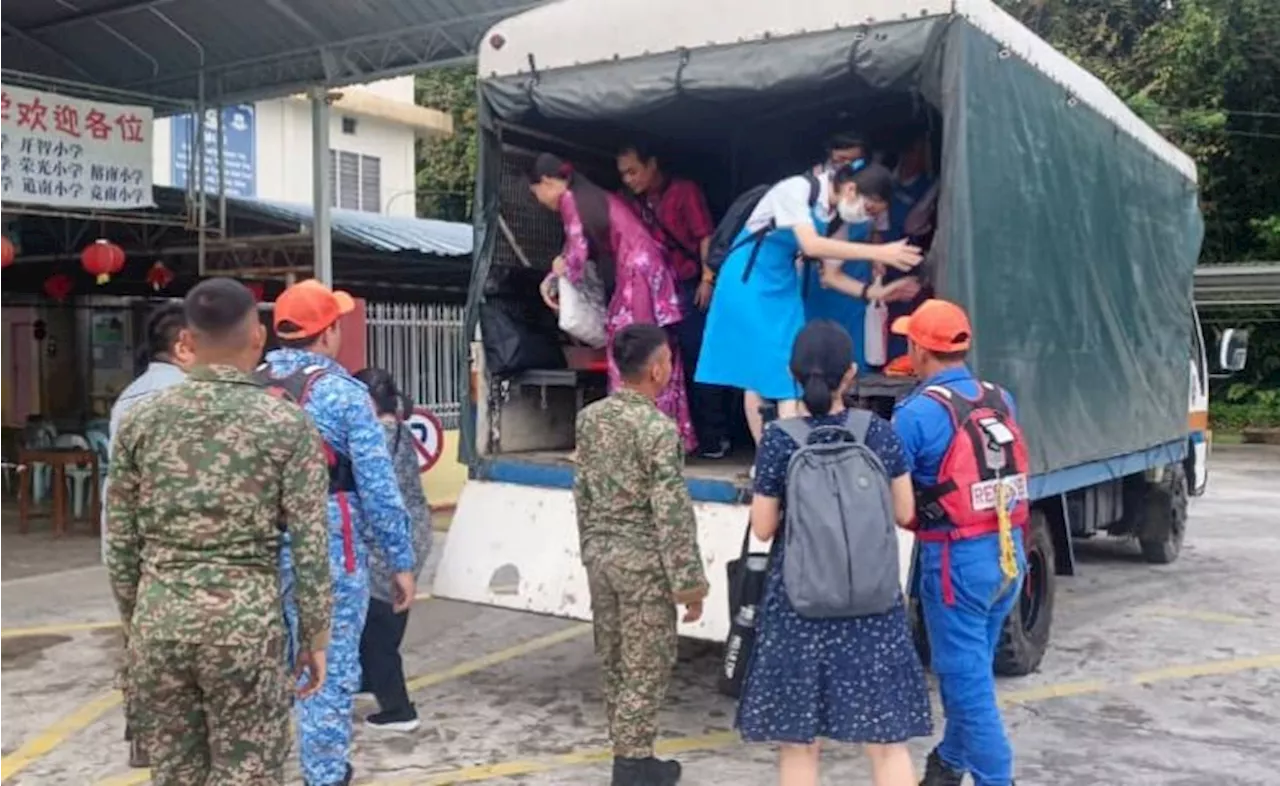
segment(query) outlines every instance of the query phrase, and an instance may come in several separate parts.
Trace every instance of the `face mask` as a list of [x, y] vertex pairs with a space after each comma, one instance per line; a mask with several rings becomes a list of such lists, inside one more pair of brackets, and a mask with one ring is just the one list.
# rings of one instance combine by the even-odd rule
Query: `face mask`
[[838, 213], [842, 221], [847, 224], [858, 224], [865, 223], [871, 220], [871, 216], [867, 213], [863, 199], [855, 198], [847, 200], [841, 200], [838, 205]]

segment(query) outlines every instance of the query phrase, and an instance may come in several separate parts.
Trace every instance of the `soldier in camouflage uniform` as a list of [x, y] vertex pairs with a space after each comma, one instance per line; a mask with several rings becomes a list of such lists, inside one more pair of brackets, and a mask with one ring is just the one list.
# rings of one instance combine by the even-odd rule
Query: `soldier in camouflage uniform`
[[695, 516], [683, 476], [683, 448], [676, 423], [658, 409], [654, 400], [672, 373], [671, 351], [663, 328], [639, 323], [620, 330], [614, 338], [611, 350], [624, 383], [622, 389], [584, 409], [578, 417], [576, 435], [578, 463], [574, 492], [582, 554], [590, 589], [597, 654], [602, 666], [609, 729], [614, 755], [612, 786], [671, 786], [680, 780], [680, 763], [654, 758], [658, 713], [664, 700], [676, 658], [677, 640], [676, 604], [686, 605], [685, 622], [699, 620], [708, 587], [696, 538]]
[[292, 536], [295, 595], [306, 652], [299, 659], [299, 670], [308, 674], [302, 690], [313, 691], [323, 684], [331, 608], [325, 499], [328, 474], [319, 436], [301, 409], [273, 397], [249, 376], [266, 341], [253, 296], [241, 283], [215, 278], [194, 287], [184, 303], [196, 362], [187, 380], [133, 409], [121, 425], [114, 444], [107, 507], [107, 567], [128, 640], [130, 690], [142, 709], [142, 733], [152, 759], [152, 781], [157, 786], [263, 786], [282, 784], [289, 743], [290, 673], [285, 659], [286, 629], [282, 619], [278, 561], [282, 528]]

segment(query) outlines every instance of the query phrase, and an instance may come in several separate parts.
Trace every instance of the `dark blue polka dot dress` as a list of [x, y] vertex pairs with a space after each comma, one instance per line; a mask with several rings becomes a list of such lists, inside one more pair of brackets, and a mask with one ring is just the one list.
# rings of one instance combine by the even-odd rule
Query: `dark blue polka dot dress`
[[[851, 743], [894, 743], [932, 734], [931, 707], [923, 670], [912, 642], [902, 601], [887, 614], [845, 619], [807, 619], [796, 614], [783, 587], [782, 566], [785, 550], [780, 526], [774, 542], [757, 642], [739, 704], [736, 725], [745, 741], [808, 744], [819, 738]], [[756, 463], [755, 493], [778, 498], [785, 504], [787, 462], [799, 446], [779, 429], [769, 427], [763, 437]], [[892, 478], [909, 472], [900, 441], [887, 422], [874, 417], [865, 442], [878, 455]], [[810, 426], [840, 425], [843, 414], [809, 418]], [[837, 436], [823, 433], [815, 439], [832, 442]]]

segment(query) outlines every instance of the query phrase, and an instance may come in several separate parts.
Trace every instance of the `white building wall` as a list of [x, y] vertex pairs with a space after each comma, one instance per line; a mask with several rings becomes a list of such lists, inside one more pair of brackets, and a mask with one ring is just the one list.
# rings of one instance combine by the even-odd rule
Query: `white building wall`
[[[312, 198], [312, 152], [311, 109], [310, 102], [297, 96], [255, 103], [255, 198], [310, 204]], [[387, 119], [344, 112], [340, 106], [332, 106], [330, 114], [330, 148], [336, 150], [379, 158], [380, 194], [378, 212], [412, 217], [417, 212], [414, 191], [416, 170], [415, 151], [416, 131], [414, 127]], [[172, 149], [173, 119], [156, 120], [153, 135], [153, 177], [156, 185], [173, 185]], [[412, 105], [414, 101], [414, 78], [409, 76], [343, 89], [341, 93], [363, 91], [391, 101]], [[344, 132], [344, 118], [354, 122], [354, 133]], [[212, 155], [207, 167], [217, 167], [217, 160]]]

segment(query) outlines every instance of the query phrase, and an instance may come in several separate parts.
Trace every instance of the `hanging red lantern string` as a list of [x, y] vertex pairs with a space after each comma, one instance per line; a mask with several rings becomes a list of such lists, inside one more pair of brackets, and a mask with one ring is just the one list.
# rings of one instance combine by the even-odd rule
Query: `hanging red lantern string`
[[99, 239], [82, 251], [81, 258], [83, 268], [90, 274], [95, 276], [99, 285], [107, 283], [112, 275], [118, 273], [123, 269], [125, 261], [125, 254], [122, 248], [108, 240]]
[[13, 264], [16, 254], [15, 246], [7, 236], [3, 236], [0, 242], [0, 267], [6, 268]]
[[156, 292], [168, 286], [174, 280], [174, 274], [163, 262], [157, 261], [151, 267], [148, 271], [146, 278], [147, 282]]
[[68, 275], [64, 273], [59, 273], [51, 276], [44, 281], [43, 286], [44, 293], [51, 299], [60, 303], [65, 301], [74, 289], [74, 280]]

